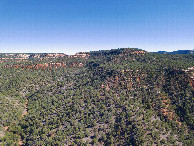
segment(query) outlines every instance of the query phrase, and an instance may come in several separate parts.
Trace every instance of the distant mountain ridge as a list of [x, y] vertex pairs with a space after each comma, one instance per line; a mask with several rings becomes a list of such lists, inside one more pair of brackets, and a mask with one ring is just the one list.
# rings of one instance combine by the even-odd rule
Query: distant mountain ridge
[[[115, 55], [122, 52], [124, 50], [133, 50], [145, 52], [149, 52], [150, 51], [146, 51], [138, 48], [117, 48], [119, 49], [114, 49], [102, 50], [86, 52], [79, 52], [73, 55], [68, 55], [64, 53], [0, 53], [0, 59], [2, 55], [3, 56], [6, 56], [6, 58], [11, 56], [22, 58], [22, 57], [29, 58], [39, 58], [43, 57], [50, 58], [55, 58], [67, 56], [72, 57], [88, 57], [88, 54], [92, 53], [93, 54], [108, 54], [108, 51], [110, 54], [110, 52], [114, 54], [115, 53], [116, 53]], [[150, 52], [151, 53], [168, 54], [194, 54], [194, 49], [192, 50], [179, 50], [171, 52], [166, 51]]]
[[180, 50], [171, 52], [164, 51], [152, 52], [153, 53], [166, 54], [194, 54], [194, 50]]

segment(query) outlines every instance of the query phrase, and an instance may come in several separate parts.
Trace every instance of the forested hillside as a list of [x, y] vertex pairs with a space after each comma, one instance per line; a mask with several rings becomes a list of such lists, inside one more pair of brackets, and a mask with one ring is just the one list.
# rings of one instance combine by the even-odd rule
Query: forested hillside
[[0, 65], [0, 145], [82, 145], [170, 145], [194, 145], [193, 138], [194, 122], [194, 107], [193, 103], [194, 85], [194, 55], [185, 55], [155, 54], [136, 49], [118, 49], [103, 51], [90, 52], [88, 58], [78, 57], [63, 57], [47, 61], [39, 60], [31, 60], [28, 62], [2, 62]]

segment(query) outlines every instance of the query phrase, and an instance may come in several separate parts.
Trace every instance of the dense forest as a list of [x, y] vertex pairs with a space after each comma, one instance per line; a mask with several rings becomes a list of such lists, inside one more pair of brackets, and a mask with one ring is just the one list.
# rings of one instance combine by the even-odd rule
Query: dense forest
[[[46, 60], [30, 59], [29, 61], [17, 62], [12, 61], [6, 62], [1, 62], [0, 67], [0, 145], [78, 145], [82, 146], [91, 145], [194, 145], [193, 137], [194, 127], [194, 106], [193, 102], [194, 96], [194, 79], [194, 55], [168, 54], [156, 54], [137, 49], [130, 48], [124, 49], [89, 52], [89, 57], [62, 57], [50, 60]], [[55, 64], [48, 67], [44, 67], [37, 64]], [[57, 66], [56, 63], [61, 63], [61, 66]]]

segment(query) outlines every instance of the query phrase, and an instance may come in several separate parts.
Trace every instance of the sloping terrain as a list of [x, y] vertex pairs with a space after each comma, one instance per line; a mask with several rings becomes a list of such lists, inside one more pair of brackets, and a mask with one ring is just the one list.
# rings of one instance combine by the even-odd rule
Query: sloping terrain
[[[0, 91], [4, 96], [6, 95], [20, 101], [23, 105], [21, 109], [20, 118], [14, 120], [14, 124], [7, 123], [8, 128], [7, 131], [11, 136], [4, 136], [1, 140], [2, 144], [19, 143], [25, 145], [85, 145], [89, 144], [104, 145], [161, 145], [165, 144], [178, 145], [193, 145], [193, 90], [191, 76], [194, 71], [185, 72], [188, 68], [194, 66], [194, 55], [175, 55], [153, 54], [137, 49], [116, 49], [114, 50], [90, 52], [90, 58], [61, 58], [55, 62], [65, 62], [66, 67], [38, 69], [33, 69], [9, 67], [3, 67], [7, 64], [2, 64], [0, 84], [1, 83]], [[14, 134], [20, 136], [15, 139]], [[33, 64], [41, 64], [38, 61]], [[83, 65], [79, 66], [80, 62]]]

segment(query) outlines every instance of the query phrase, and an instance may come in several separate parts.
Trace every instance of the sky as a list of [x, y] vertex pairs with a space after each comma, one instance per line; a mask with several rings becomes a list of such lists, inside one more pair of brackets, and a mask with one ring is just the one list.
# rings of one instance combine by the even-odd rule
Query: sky
[[194, 0], [0, 0], [0, 53], [57, 53], [74, 54], [78, 52], [101, 50], [105, 50], [128, 47], [133, 48], [139, 48], [150, 52], [159, 51], [191, 50], [194, 49]]

